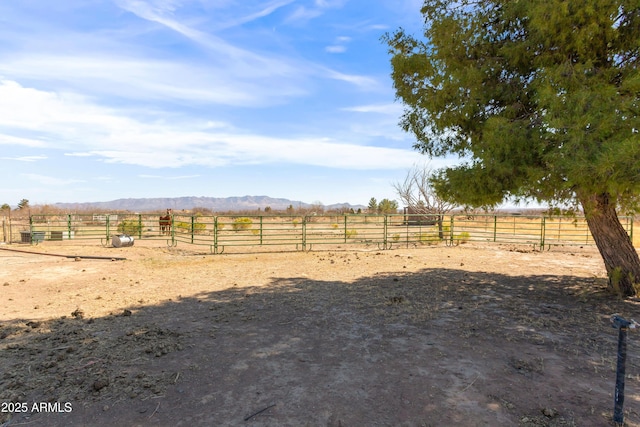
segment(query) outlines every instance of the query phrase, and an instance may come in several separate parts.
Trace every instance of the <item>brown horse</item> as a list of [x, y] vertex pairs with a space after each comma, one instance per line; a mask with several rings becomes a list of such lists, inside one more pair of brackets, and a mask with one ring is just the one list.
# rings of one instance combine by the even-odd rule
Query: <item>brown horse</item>
[[172, 209], [167, 209], [166, 214], [165, 216], [160, 216], [159, 221], [160, 230], [161, 234], [165, 235], [169, 235], [171, 232], [172, 213]]

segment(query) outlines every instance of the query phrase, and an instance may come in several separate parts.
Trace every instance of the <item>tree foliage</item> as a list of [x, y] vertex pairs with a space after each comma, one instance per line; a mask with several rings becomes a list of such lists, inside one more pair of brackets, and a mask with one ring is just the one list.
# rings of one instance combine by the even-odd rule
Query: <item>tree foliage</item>
[[27, 199], [23, 199], [18, 203], [17, 208], [19, 210], [27, 209], [30, 207], [29, 200]]
[[369, 213], [377, 213], [378, 211], [378, 203], [376, 198], [374, 197], [373, 196], [370, 200], [367, 208]]
[[634, 202], [640, 190], [640, 138], [640, 71], [640, 14], [637, 1], [590, 0], [585, 2], [554, 0], [507, 1], [453, 1], [427, 0], [422, 10], [426, 20], [425, 42], [399, 31], [386, 37], [392, 53], [393, 79], [397, 95], [407, 106], [400, 125], [417, 137], [416, 148], [432, 156], [455, 154], [471, 159], [461, 166], [446, 170], [445, 176], [459, 200], [471, 205], [496, 205], [509, 196], [530, 197], [540, 201], [574, 201], [577, 195], [606, 192], [622, 203]]
[[382, 214], [393, 214], [397, 213], [398, 209], [398, 205], [397, 201], [393, 200], [390, 200], [385, 198], [379, 202], [377, 209], [378, 212]]
[[[534, 199], [541, 202], [581, 204], [589, 221], [607, 221], [612, 218], [610, 210], [622, 207], [637, 211], [640, 189], [640, 6], [637, 0], [588, 0], [581, 2], [566, 0], [512, 0], [462, 1], [426, 0], [422, 9], [425, 20], [424, 39], [407, 34], [401, 29], [385, 37], [392, 56], [392, 76], [397, 96], [405, 105], [400, 127], [416, 136], [415, 148], [431, 156], [457, 155], [466, 160], [462, 164], [440, 171], [437, 188], [448, 193], [459, 203], [471, 206], [495, 206], [509, 197]], [[590, 227], [610, 273], [622, 263], [604, 255], [605, 246], [621, 241], [620, 227], [610, 222], [600, 231], [590, 223]], [[640, 281], [640, 261], [630, 245], [625, 242], [624, 252], [633, 258], [623, 269]], [[632, 294], [631, 284], [626, 282], [623, 294]]]

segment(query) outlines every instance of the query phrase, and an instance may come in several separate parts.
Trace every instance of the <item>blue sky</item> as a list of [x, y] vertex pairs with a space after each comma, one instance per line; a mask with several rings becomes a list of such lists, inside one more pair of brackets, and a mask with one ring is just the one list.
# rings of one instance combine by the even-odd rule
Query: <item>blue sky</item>
[[[413, 139], [397, 126], [403, 105], [395, 101], [386, 46], [379, 39], [384, 33], [401, 27], [413, 34], [421, 33], [420, 0], [3, 0], [0, 5], [0, 202], [14, 206], [24, 197], [34, 204], [105, 201], [121, 198], [198, 196], [218, 197], [264, 195], [308, 202], [367, 204], [371, 197], [397, 199], [391, 184], [403, 180], [408, 169], [429, 160], [412, 149]], [[430, 167], [442, 166], [442, 160], [431, 160]]]

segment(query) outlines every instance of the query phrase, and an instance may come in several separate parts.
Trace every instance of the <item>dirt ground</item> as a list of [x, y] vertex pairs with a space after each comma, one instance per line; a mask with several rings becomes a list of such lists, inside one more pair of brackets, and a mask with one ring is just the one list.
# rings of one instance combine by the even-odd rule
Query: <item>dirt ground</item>
[[[69, 256], [55, 256], [0, 250], [0, 426], [11, 426], [423, 426], [612, 426], [618, 333], [609, 320], [613, 313], [640, 320], [640, 302], [620, 300], [605, 293], [606, 279], [601, 259], [594, 248], [557, 248], [544, 253], [521, 247], [466, 245], [384, 250], [339, 249], [328, 251], [213, 255], [190, 251], [187, 247], [167, 248], [159, 242], [135, 242], [133, 247], [115, 248], [88, 243], [46, 242], [36, 246], [12, 244], [0, 248]], [[628, 426], [640, 426], [640, 333], [629, 331], [624, 420]]]

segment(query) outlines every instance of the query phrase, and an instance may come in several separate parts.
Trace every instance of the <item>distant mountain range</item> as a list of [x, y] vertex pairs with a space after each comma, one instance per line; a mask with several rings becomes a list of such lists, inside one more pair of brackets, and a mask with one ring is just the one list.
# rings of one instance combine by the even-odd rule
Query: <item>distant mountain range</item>
[[[228, 197], [224, 198], [206, 197], [149, 198], [131, 198], [102, 202], [78, 203], [56, 203], [55, 206], [62, 209], [81, 210], [105, 210], [138, 212], [153, 211], [163, 211], [169, 208], [176, 210], [190, 210], [196, 208], [206, 208], [216, 212], [235, 211], [251, 211], [268, 207], [274, 210], [286, 210], [290, 205], [296, 209], [301, 208], [308, 209], [315, 205], [307, 203], [281, 198], [273, 198], [266, 196], [246, 196], [242, 197]], [[364, 205], [352, 205], [347, 202], [323, 206], [327, 210], [357, 208], [365, 209]]]

